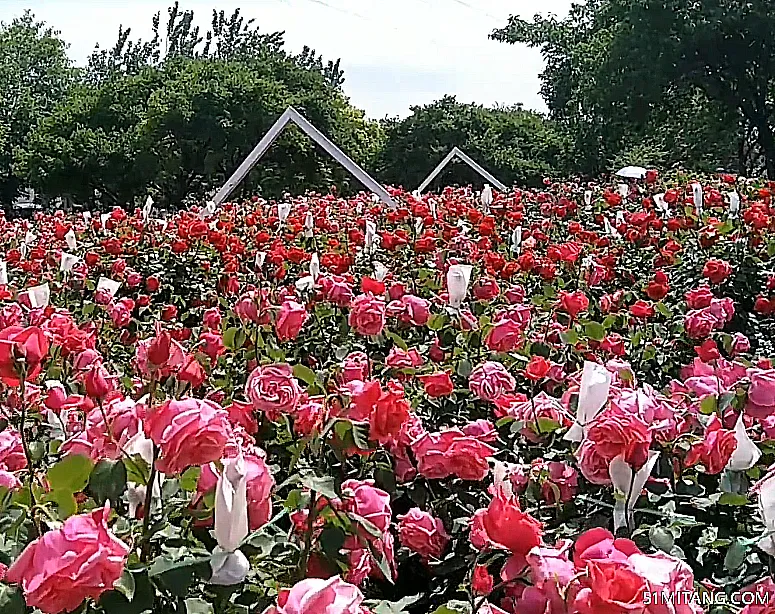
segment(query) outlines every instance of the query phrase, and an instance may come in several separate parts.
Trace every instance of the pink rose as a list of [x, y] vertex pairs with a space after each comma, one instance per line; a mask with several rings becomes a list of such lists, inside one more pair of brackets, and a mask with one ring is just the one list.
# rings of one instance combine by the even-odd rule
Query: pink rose
[[693, 310], [702, 309], [709, 306], [714, 298], [715, 298], [712, 291], [707, 284], [703, 284], [703, 285], [686, 293], [685, 297], [689, 308]]
[[400, 322], [407, 324], [411, 323], [417, 326], [424, 326], [430, 318], [429, 305], [427, 300], [411, 295], [403, 295], [400, 299], [391, 301], [388, 305], [386, 311], [389, 316], [398, 318]]
[[594, 561], [587, 566], [587, 575], [584, 587], [575, 594], [571, 607], [573, 612], [577, 614], [599, 614], [603, 611], [607, 614], [628, 614], [632, 612], [646, 613], [643, 605], [644, 595], [649, 589], [646, 580], [626, 563], [621, 563], [613, 561]]
[[294, 419], [294, 432], [303, 437], [308, 437], [315, 432], [321, 431], [325, 416], [325, 412], [324, 397], [306, 397], [306, 396], [299, 403], [295, 412]]
[[371, 294], [361, 294], [352, 301], [348, 319], [348, 323], [355, 331], [364, 336], [374, 336], [380, 334], [385, 326], [386, 316], [386, 308], [384, 300]]
[[616, 407], [611, 407], [599, 415], [588, 428], [583, 441], [577, 452], [577, 456], [582, 474], [591, 482], [597, 484], [611, 484], [608, 468], [611, 461], [620, 454], [624, 456], [624, 460], [636, 470], [642, 467], [646, 462], [652, 437], [647, 425], [636, 415], [622, 410]]
[[217, 307], [213, 307], [204, 311], [202, 322], [203, 326], [213, 330], [220, 330], [222, 321], [222, 317], [220, 311]]
[[48, 532], [29, 544], [7, 572], [6, 581], [19, 584], [22, 589], [28, 606], [38, 608], [48, 614], [74, 611], [88, 596], [97, 601], [104, 591], [109, 591], [122, 574], [129, 547], [108, 530], [107, 521], [110, 509], [107, 505], [89, 513], [68, 518], [62, 527]]
[[524, 329], [521, 323], [511, 318], [505, 317], [495, 321], [493, 327], [488, 334], [485, 340], [486, 345], [490, 350], [498, 352], [509, 352], [514, 350], [519, 347], [522, 342]]
[[748, 338], [742, 333], [739, 332], [734, 334], [730, 350], [730, 355], [735, 356], [749, 352], [751, 348], [750, 342]]
[[20, 433], [13, 426], [9, 426], [4, 430], [0, 432], [0, 468], [9, 471], [17, 471], [23, 469], [27, 466], [27, 461], [22, 444]]
[[231, 435], [231, 429], [228, 412], [211, 401], [189, 398], [178, 400], [170, 400], [154, 410], [146, 419], [144, 427], [147, 436], [160, 448], [161, 457], [157, 464], [158, 469], [166, 474], [177, 475], [190, 466], [200, 466], [222, 458], [226, 444]]
[[364, 352], [352, 352], [345, 357], [342, 368], [342, 383], [347, 383], [355, 380], [364, 381], [369, 377], [370, 365], [368, 357]]
[[764, 418], [775, 412], [775, 369], [770, 369], [750, 368], [747, 372], [750, 383], [746, 408], [746, 413], [756, 418]]
[[293, 375], [293, 371], [289, 364], [282, 363], [268, 365], [263, 365], [256, 368], [249, 376], [246, 383], [246, 395], [256, 409], [264, 412], [271, 421], [277, 420], [282, 413], [292, 413], [298, 404], [302, 391], [297, 381]]
[[357, 587], [343, 581], [338, 575], [327, 579], [310, 578], [300, 581], [291, 588], [282, 590], [278, 596], [277, 605], [267, 609], [263, 614], [368, 614], [366, 609], [360, 606], [364, 599], [363, 595]]
[[555, 461], [551, 461], [545, 464], [548, 471], [547, 479], [541, 485], [543, 498], [550, 504], [562, 503], [566, 503], [570, 501], [576, 493], [578, 486], [578, 475], [576, 469], [566, 463]]
[[348, 307], [353, 297], [353, 293], [351, 287], [344, 277], [332, 275], [332, 276], [321, 277], [318, 282], [322, 289], [325, 300], [329, 301], [340, 307]]
[[309, 315], [304, 306], [297, 302], [289, 300], [285, 300], [281, 306], [275, 325], [276, 333], [279, 341], [286, 341], [296, 339], [301, 329], [309, 317]]
[[698, 339], [707, 338], [711, 332], [715, 329], [718, 321], [707, 309], [691, 311], [685, 315], [684, 325], [687, 335], [692, 339]]
[[409, 510], [407, 514], [399, 517], [399, 524], [398, 528], [401, 544], [419, 555], [424, 559], [435, 558], [440, 558], [450, 538], [445, 529], [441, 520], [415, 507]]
[[775, 584], [770, 576], [768, 576], [747, 587], [743, 588], [741, 592], [746, 600], [751, 602], [739, 614], [772, 614], [772, 604], [775, 603]]
[[384, 533], [389, 529], [392, 513], [390, 502], [390, 495], [386, 492], [373, 486], [373, 482], [354, 480], [350, 479], [342, 483], [341, 488], [344, 499], [344, 509], [352, 512], [371, 522], [378, 530]]
[[425, 361], [418, 351], [419, 350], [413, 348], [408, 350], [404, 350], [398, 346], [394, 346], [389, 353], [385, 360], [385, 364], [390, 367], [398, 369], [405, 368], [414, 368], [423, 365]]
[[475, 368], [471, 374], [469, 380], [469, 388], [475, 395], [484, 400], [495, 401], [504, 395], [513, 392], [516, 387], [516, 382], [514, 378], [501, 363], [488, 361]]
[[428, 479], [442, 479], [451, 475], [455, 475], [464, 480], [482, 480], [488, 475], [489, 471], [488, 459], [492, 457], [496, 450], [478, 439], [464, 434], [460, 429], [455, 428], [435, 433], [424, 433], [411, 444], [412, 451], [418, 460], [418, 472]]

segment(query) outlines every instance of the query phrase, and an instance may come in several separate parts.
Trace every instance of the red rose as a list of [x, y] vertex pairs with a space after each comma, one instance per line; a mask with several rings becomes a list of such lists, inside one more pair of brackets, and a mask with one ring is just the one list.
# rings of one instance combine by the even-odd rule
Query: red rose
[[154, 292], [158, 291], [160, 286], [160, 282], [158, 278], [153, 276], [147, 278], [146, 283], [146, 287], [149, 292]]
[[707, 363], [720, 358], [720, 354], [714, 339], [707, 339], [699, 346], [695, 346], [694, 348], [701, 360]]
[[667, 275], [661, 271], [656, 271], [654, 278], [648, 285], [646, 289], [646, 293], [651, 300], [658, 301], [662, 300], [668, 293], [670, 288]]
[[169, 321], [173, 320], [177, 317], [178, 309], [173, 305], [167, 305], [163, 307], [161, 314], [161, 319], [165, 321]]
[[704, 440], [691, 448], [686, 457], [686, 465], [691, 466], [699, 462], [705, 467], [706, 473], [713, 475], [721, 473], [724, 469], [737, 446], [735, 431], [723, 428], [719, 419], [714, 415], [705, 431]]
[[21, 367], [23, 363], [27, 381], [31, 381], [40, 373], [42, 360], [48, 355], [49, 343], [43, 331], [37, 327], [23, 328], [19, 326], [10, 326], [0, 332], [0, 377], [7, 386], [17, 386], [21, 384]]
[[630, 307], [630, 313], [635, 317], [641, 319], [647, 319], [653, 316], [655, 312], [653, 306], [645, 301], [639, 300]]
[[361, 288], [363, 293], [366, 294], [370, 293], [376, 296], [380, 296], [384, 294], [386, 290], [386, 287], [384, 283], [375, 280], [369, 277], [363, 277], [361, 281]]
[[551, 368], [551, 363], [542, 356], [534, 355], [531, 358], [525, 370], [525, 374], [527, 378], [533, 381], [538, 381], [544, 378]]
[[428, 375], [421, 375], [417, 377], [423, 383], [426, 394], [432, 398], [437, 398], [451, 394], [455, 388], [448, 372], [441, 372]]
[[715, 297], [710, 289], [706, 284], [686, 293], [685, 297], [689, 308], [693, 310], [702, 309], [710, 306]]
[[589, 305], [589, 300], [582, 291], [578, 291], [571, 293], [561, 290], [558, 308], [570, 315], [571, 319], [575, 319], [578, 314], [587, 310]]
[[709, 279], [714, 284], [720, 284], [724, 282], [732, 272], [731, 266], [725, 261], [718, 259], [711, 259], [707, 261], [703, 270], [703, 276]]

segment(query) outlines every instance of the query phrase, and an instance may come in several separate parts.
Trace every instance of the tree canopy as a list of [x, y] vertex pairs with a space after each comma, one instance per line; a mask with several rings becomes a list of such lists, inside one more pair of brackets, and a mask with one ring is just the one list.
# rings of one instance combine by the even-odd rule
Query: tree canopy
[[775, 23], [771, 1], [711, 0], [700, 2], [677, 0], [591, 0], [585, 4], [574, 5], [565, 18], [536, 16], [531, 22], [512, 15], [506, 27], [493, 33], [493, 38], [512, 43], [523, 43], [540, 48], [546, 61], [542, 91], [553, 117], [574, 136], [577, 151], [587, 167], [596, 171], [617, 153], [660, 136], [674, 136], [677, 142], [666, 139], [674, 161], [703, 166], [728, 165], [733, 159], [737, 166], [755, 165], [758, 157], [749, 151], [751, 139], [759, 147], [770, 175], [775, 177], [775, 150], [773, 92], [775, 73], [775, 44], [772, 39]]
[[[405, 119], [385, 122], [386, 141], [378, 156], [377, 172], [384, 181], [412, 189], [416, 188], [436, 165], [457, 145], [461, 149], [506, 184], [536, 184], [546, 176], [561, 172], [565, 166], [565, 138], [539, 114], [516, 107], [487, 108], [481, 105], [460, 103], [452, 95], [427, 105], [413, 107], [411, 115]], [[465, 164], [450, 164], [435, 181], [440, 185], [482, 183], [482, 179]]]

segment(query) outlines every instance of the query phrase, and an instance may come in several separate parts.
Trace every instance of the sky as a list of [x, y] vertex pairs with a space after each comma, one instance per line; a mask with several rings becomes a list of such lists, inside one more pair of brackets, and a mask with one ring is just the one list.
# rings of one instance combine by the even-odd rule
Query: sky
[[[344, 90], [356, 107], [364, 109], [370, 118], [410, 115], [410, 106], [429, 103], [447, 94], [456, 95], [459, 101], [489, 105], [522, 103], [526, 107], [544, 112], [545, 106], [539, 94], [542, 59], [538, 50], [489, 40], [488, 35], [493, 29], [504, 26], [512, 13], [529, 19], [535, 13], [565, 15], [571, 6], [571, 0], [424, 0], [180, 0], [181, 8], [194, 10], [197, 24], [206, 29], [213, 7], [231, 13], [237, 6], [265, 32], [284, 31], [287, 49], [298, 52], [306, 43], [327, 59], [341, 58], [345, 77]], [[171, 1], [131, 0], [0, 0], [0, 21], [8, 21], [28, 8], [40, 19], [59, 30], [70, 46], [69, 52], [76, 64], [83, 64], [95, 45], [110, 47], [115, 42], [119, 25], [132, 27], [133, 37], [150, 38], [152, 15], [159, 10], [164, 15]]]

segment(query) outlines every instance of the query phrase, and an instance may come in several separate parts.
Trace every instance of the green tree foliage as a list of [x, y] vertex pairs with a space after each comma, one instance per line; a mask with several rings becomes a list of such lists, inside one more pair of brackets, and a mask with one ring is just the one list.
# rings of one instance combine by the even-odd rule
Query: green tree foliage
[[[438, 162], [442, 160], [456, 145], [506, 184], [537, 184], [543, 177], [564, 172], [566, 145], [564, 137], [546, 120], [539, 114], [516, 107], [487, 108], [479, 105], [459, 103], [454, 97], [449, 96], [430, 104], [412, 108], [412, 115], [402, 120], [391, 120], [385, 123], [386, 141], [380, 153], [377, 168], [378, 175], [386, 182], [412, 189], [418, 186]], [[466, 184], [482, 184], [482, 179], [465, 164], [450, 164], [436, 180], [437, 185]]]
[[[84, 83], [74, 89], [30, 135], [25, 146], [17, 151], [17, 172], [44, 195], [66, 195], [84, 203], [92, 200], [96, 191], [100, 201], [110, 204], [128, 203], [151, 191], [159, 202], [177, 206], [189, 195], [203, 196], [221, 185], [289, 104], [296, 107], [360, 163], [369, 164], [380, 141], [380, 128], [351, 106], [341, 91], [342, 80], [338, 62], [326, 63], [309, 47], [297, 56], [284, 52], [281, 33], [262, 34], [252, 21], [244, 21], [237, 10], [229, 18], [222, 12], [213, 12], [212, 28], [203, 34], [193, 24], [193, 12], [181, 12], [175, 4], [169, 11], [169, 18], [162, 36], [160, 14], [154, 17], [151, 41], [131, 41], [129, 30], [120, 29], [117, 43], [111, 50], [95, 50], [90, 59]], [[275, 196], [285, 190], [326, 190], [332, 185], [347, 187], [351, 178], [299, 131], [289, 127], [249, 177], [244, 189]]]
[[0, 124], [0, 202], [8, 203], [15, 198], [21, 186], [19, 179], [12, 171], [13, 150], [24, 143], [30, 130], [43, 118], [47, 116], [66, 93], [77, 77], [66, 54], [66, 45], [55, 31], [36, 21], [30, 13], [26, 13], [8, 24], [0, 24]]
[[668, 151], [666, 163], [681, 161], [689, 166], [710, 167], [746, 164], [745, 139], [747, 125], [753, 126], [758, 144], [767, 155], [771, 172], [775, 163], [775, 140], [772, 136], [772, 80], [775, 76], [775, 47], [771, 35], [775, 27], [775, 14], [769, 1], [715, 0], [700, 3], [681, 0], [592, 0], [583, 5], [574, 5], [565, 19], [537, 16], [530, 22], [513, 16], [506, 27], [493, 33], [495, 39], [540, 47], [546, 61], [542, 92], [552, 116], [574, 136], [577, 157], [589, 171], [603, 170], [612, 158], [649, 142], [652, 152]]

